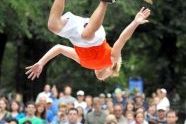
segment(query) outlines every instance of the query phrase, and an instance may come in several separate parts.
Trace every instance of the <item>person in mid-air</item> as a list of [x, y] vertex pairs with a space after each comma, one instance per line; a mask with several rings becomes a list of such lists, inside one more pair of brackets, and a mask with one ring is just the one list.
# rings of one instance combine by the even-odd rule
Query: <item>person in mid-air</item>
[[98, 6], [91, 16], [90, 18], [86, 18], [75, 15], [69, 11], [62, 16], [64, 10], [65, 4], [65, 0], [55, 0], [52, 6], [50, 13], [48, 22], [48, 26], [49, 30], [55, 34], [68, 39], [72, 43], [74, 47], [72, 47], [61, 45], [56, 45], [49, 50], [41, 59], [32, 66], [26, 67], [27, 71], [28, 78], [34, 80], [36, 77], [39, 78], [43, 68], [46, 63], [57, 55], [61, 54], [75, 61], [81, 65], [81, 66], [95, 71], [96, 77], [100, 80], [104, 80], [111, 76], [115, 76], [119, 75], [119, 72], [121, 64], [121, 51], [125, 44], [129, 39], [132, 35], [137, 27], [141, 24], [148, 23], [147, 17], [148, 18], [150, 14], [150, 9], [142, 7], [140, 11], [136, 14], [135, 18], [122, 32], [119, 37], [114, 44], [113, 47], [110, 47], [106, 40], [106, 36], [105, 31], [102, 25], [104, 19], [108, 4], [116, 1], [114, 0], [101, 0]]

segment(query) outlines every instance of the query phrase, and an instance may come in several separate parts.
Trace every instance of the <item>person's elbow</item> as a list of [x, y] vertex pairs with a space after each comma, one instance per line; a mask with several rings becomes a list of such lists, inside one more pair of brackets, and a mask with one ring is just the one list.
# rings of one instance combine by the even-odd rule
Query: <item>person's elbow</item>
[[53, 47], [57, 53], [61, 53], [62, 49], [62, 45], [58, 44]]
[[60, 24], [60, 22], [52, 20], [48, 20], [48, 26], [47, 24], [49, 31], [50, 31], [54, 33], [58, 33], [62, 28], [62, 24]]

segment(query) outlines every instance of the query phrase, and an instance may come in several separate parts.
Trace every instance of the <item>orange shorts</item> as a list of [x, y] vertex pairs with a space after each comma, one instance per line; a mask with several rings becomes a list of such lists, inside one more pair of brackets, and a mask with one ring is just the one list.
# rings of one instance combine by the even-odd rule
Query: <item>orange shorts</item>
[[111, 48], [107, 42], [105, 40], [101, 45], [97, 46], [89, 47], [86, 48], [74, 46], [75, 49], [80, 59], [80, 62], [81, 66], [82, 66], [89, 69], [98, 70], [108, 67], [112, 65], [111, 58]]

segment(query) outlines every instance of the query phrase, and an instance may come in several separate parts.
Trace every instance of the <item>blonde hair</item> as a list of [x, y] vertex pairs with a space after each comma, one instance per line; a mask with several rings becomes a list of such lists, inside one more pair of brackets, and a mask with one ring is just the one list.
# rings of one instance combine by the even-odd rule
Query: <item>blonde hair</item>
[[105, 124], [117, 124], [117, 120], [115, 116], [116, 115], [110, 114], [108, 115], [107, 115], [106, 119]]
[[120, 56], [117, 62], [113, 67], [112, 70], [113, 70], [113, 74], [110, 76], [114, 77], [118, 77], [119, 76], [119, 72], [121, 67], [122, 59], [122, 57]]

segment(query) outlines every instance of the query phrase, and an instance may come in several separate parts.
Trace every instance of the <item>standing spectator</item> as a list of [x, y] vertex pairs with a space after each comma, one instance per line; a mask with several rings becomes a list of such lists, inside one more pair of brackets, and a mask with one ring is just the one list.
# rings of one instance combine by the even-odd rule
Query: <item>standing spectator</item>
[[118, 124], [123, 124], [127, 123], [127, 119], [123, 116], [123, 108], [122, 104], [115, 104], [114, 107], [114, 114], [118, 122]]
[[160, 101], [157, 105], [157, 107], [159, 106], [163, 106], [167, 109], [165, 110], [168, 111], [170, 107], [170, 103], [168, 98], [167, 97], [167, 93], [166, 89], [162, 88], [161, 91], [161, 96]]
[[166, 110], [165, 106], [157, 106], [157, 116], [156, 123], [159, 124], [166, 124]]
[[8, 118], [10, 118], [11, 115], [10, 114], [7, 110], [7, 107], [8, 103], [6, 99], [7, 98], [2, 97], [1, 99], [0, 97], [0, 124], [4, 124]]
[[64, 97], [64, 92], [60, 91], [58, 95], [58, 97], [59, 99], [63, 97]]
[[52, 109], [52, 104], [53, 102], [51, 98], [47, 98], [47, 102], [45, 107], [46, 109], [46, 119], [48, 123], [52, 123], [51, 122], [55, 116], [55, 115]]
[[106, 101], [106, 97], [104, 93], [101, 93], [99, 96], [101, 104], [101, 108], [102, 110], [106, 110], [107, 108]]
[[64, 124], [80, 124], [82, 123], [78, 122], [78, 110], [75, 108], [71, 108], [70, 110], [69, 108], [68, 115], [68, 122]]
[[85, 109], [85, 113], [84, 111], [85, 116], [88, 115], [86, 114], [92, 111], [92, 105], [93, 103], [92, 96], [88, 95], [87, 97], [86, 95], [85, 101], [87, 105]]
[[59, 110], [57, 114], [53, 119], [51, 123], [52, 124], [65, 124], [67, 121], [67, 105], [62, 103], [62, 104], [59, 105]]
[[116, 104], [121, 104], [123, 107], [124, 109], [126, 105], [126, 101], [127, 101], [125, 97], [123, 97], [122, 90], [120, 88], [116, 88], [115, 91], [115, 97], [113, 99], [114, 106]]
[[64, 96], [59, 99], [59, 103], [70, 104], [68, 103], [73, 104], [75, 104], [73, 103], [77, 100], [75, 98], [71, 96], [72, 90], [73, 89], [69, 86], [65, 86], [64, 89]]
[[114, 106], [112, 100], [112, 98], [107, 98], [106, 102], [107, 108], [105, 111], [105, 112], [107, 115], [112, 114], [113, 114], [114, 110]]
[[85, 123], [84, 112], [83, 108], [80, 106], [79, 105], [76, 109], [78, 110], [78, 122], [81, 122], [79, 123], [84, 124]]
[[34, 102], [28, 102], [26, 105], [26, 110], [25, 108], [26, 112], [26, 117], [23, 118], [19, 120], [19, 124], [24, 124], [25, 120], [26, 122], [27, 120], [32, 122], [32, 124], [43, 124], [44, 122], [39, 118], [35, 116], [36, 109], [35, 104]]
[[135, 114], [135, 118], [136, 124], [147, 124], [149, 123], [145, 120], [145, 116], [143, 112], [138, 112]]
[[51, 96], [51, 88], [49, 84], [46, 84], [44, 87], [44, 91], [39, 93], [36, 99], [36, 103], [38, 103], [40, 98], [41, 97], [45, 97], [46, 99]]
[[54, 115], [56, 115], [58, 111], [58, 105], [59, 105], [58, 101], [59, 103], [58, 98], [58, 90], [56, 86], [57, 85], [53, 85], [51, 90], [51, 94], [50, 99], [51, 97], [52, 101], [51, 109]]
[[161, 100], [161, 94], [162, 96], [161, 89], [162, 88], [158, 88], [156, 91], [156, 96], [160, 98]]
[[85, 101], [84, 100], [84, 94], [85, 96], [84, 91], [80, 90], [76, 93], [77, 97], [77, 101], [74, 102], [74, 106], [75, 108], [79, 106], [81, 106], [83, 109], [84, 112], [87, 105]]
[[177, 113], [173, 110], [169, 110], [166, 115], [167, 123], [168, 124], [176, 124], [177, 120], [178, 120]]
[[95, 110], [87, 114], [85, 121], [85, 124], [104, 124], [105, 123], [106, 115], [101, 109], [101, 105], [99, 97], [95, 97], [94, 99], [93, 97], [93, 109]]
[[25, 117], [24, 113], [20, 112], [20, 103], [14, 100], [12, 101], [11, 102], [11, 109], [10, 107], [11, 112], [10, 115], [11, 113], [11, 118], [14, 118], [18, 120], [24, 117]]

